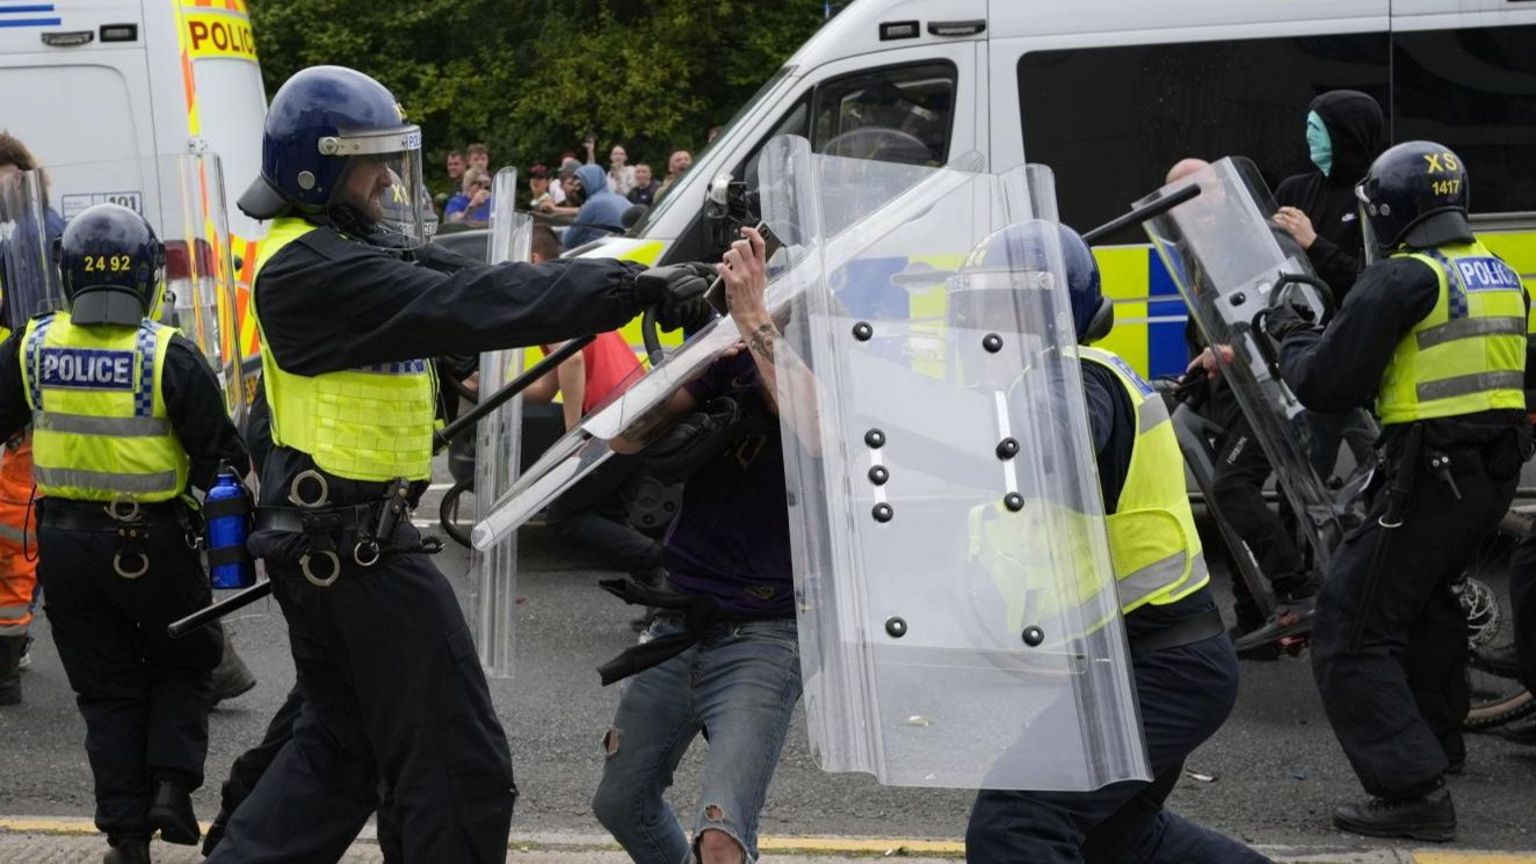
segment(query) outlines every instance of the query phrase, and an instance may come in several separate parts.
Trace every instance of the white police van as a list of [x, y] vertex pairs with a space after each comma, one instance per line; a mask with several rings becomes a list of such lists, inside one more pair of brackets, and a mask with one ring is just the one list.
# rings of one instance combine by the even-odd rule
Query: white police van
[[[0, 127], [22, 140], [48, 172], [50, 204], [67, 219], [92, 204], [110, 201], [147, 213], [159, 212], [156, 196], [171, 185], [150, 167], [167, 163], [158, 157], [203, 152], [217, 153], [230, 186], [227, 211], [234, 255], [241, 264], [237, 333], [248, 370], [260, 366], [253, 318], [245, 315], [248, 279], [264, 229], [233, 206], [233, 197], [258, 173], [266, 100], [254, 37], [245, 0], [0, 0]], [[178, 264], [188, 259], [185, 241], [168, 236], [168, 278], [176, 280]], [[204, 184], [223, 182], [213, 176], [198, 178]]]
[[[873, 123], [899, 130], [906, 145], [870, 156], [950, 165], [976, 152], [991, 170], [1004, 170], [1028, 160], [1054, 168], [1063, 221], [1083, 231], [1101, 224], [1162, 183], [1166, 171], [1179, 157], [1245, 155], [1276, 179], [1307, 168], [1303, 118], [1313, 96], [1346, 87], [1371, 93], [1387, 111], [1392, 141], [1426, 138], [1450, 145], [1469, 165], [1474, 219], [1484, 240], [1536, 286], [1536, 6], [1520, 0], [1289, 0], [1282, 2], [1095, 0], [1055, 3], [1026, 0], [853, 0], [769, 78], [675, 187], [624, 237], [607, 238], [582, 254], [625, 257], [649, 263], [710, 257], [713, 252], [705, 204], [711, 182], [722, 175], [749, 180], [760, 146], [774, 135], [795, 132], [826, 153]], [[1143, 244], [1097, 250], [1120, 323], [1107, 344], [1145, 375], [1182, 371], [1184, 308], [1155, 254]]]

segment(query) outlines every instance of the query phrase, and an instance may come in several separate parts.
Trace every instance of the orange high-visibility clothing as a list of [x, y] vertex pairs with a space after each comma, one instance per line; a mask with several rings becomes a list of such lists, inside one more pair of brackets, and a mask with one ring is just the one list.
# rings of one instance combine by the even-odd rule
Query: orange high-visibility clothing
[[0, 636], [17, 636], [26, 634], [32, 618], [30, 607], [36, 585], [37, 545], [34, 520], [30, 516], [34, 485], [30, 434], [5, 445], [0, 455]]

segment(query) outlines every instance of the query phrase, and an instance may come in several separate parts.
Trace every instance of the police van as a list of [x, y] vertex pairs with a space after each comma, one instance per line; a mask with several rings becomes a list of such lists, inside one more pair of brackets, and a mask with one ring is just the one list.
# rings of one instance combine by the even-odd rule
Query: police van
[[[226, 215], [243, 286], [247, 284], [263, 228], [233, 207], [233, 195], [258, 173], [266, 100], [254, 37], [245, 0], [0, 0], [0, 125], [24, 142], [48, 171], [50, 204], [66, 219], [97, 202], [114, 201], [151, 216], [160, 210], [158, 199], [177, 184], [160, 175], [176, 154], [215, 153], [232, 188]], [[173, 282], [197, 269], [196, 255], [184, 238], [168, 237], [167, 278]], [[242, 287], [237, 299], [238, 335], [248, 371], [257, 355], [254, 318], [243, 313], [249, 297]], [[203, 186], [222, 182], [216, 172], [195, 178]]]
[[[1171, 164], [1186, 156], [1246, 155], [1270, 174], [1270, 183], [1308, 168], [1303, 119], [1313, 96], [1344, 87], [1372, 94], [1388, 114], [1390, 140], [1433, 139], [1453, 147], [1469, 164], [1474, 222], [1485, 242], [1536, 288], [1536, 36], [1536, 3], [1517, 0], [1294, 0], [1258, 3], [1211, 0], [1078, 0], [1069, 4], [1013, 0], [855, 0], [828, 22], [765, 82], [678, 184], [624, 237], [609, 238], [582, 252], [659, 263], [707, 257], [713, 253], [706, 201], [712, 184], [725, 177], [751, 182], [755, 157], [768, 138], [787, 132], [807, 137], [818, 152], [835, 152], [873, 125], [896, 132], [876, 158], [949, 164], [979, 156], [991, 171], [1005, 170], [1029, 160], [1054, 168], [1062, 219], [1082, 231], [1103, 224], [1159, 185]], [[1183, 371], [1185, 311], [1171, 280], [1148, 245], [1132, 244], [1096, 250], [1119, 323], [1107, 344], [1147, 375]]]

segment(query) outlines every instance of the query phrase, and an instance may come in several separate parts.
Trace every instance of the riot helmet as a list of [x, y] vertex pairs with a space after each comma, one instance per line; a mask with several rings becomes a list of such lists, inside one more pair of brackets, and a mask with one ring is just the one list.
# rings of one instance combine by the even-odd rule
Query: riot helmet
[[252, 218], [264, 220], [291, 213], [366, 239], [381, 229], [403, 234], [403, 241], [391, 245], [420, 246], [426, 239], [419, 126], [406, 121], [404, 111], [387, 88], [367, 75], [343, 66], [314, 66], [294, 74], [275, 94], [266, 117], [260, 174], [237, 202], [240, 209]]
[[134, 210], [108, 202], [87, 208], [68, 223], [56, 248], [63, 289], [72, 323], [85, 326], [96, 325], [138, 326], [146, 317], [157, 317], [163, 294], [165, 249], [147, 221]]
[[1113, 326], [1113, 305], [1102, 293], [1100, 274], [1091, 250], [1078, 233], [1065, 225], [1037, 219], [1015, 224], [993, 233], [972, 250], [961, 272], [968, 277], [966, 284], [970, 290], [951, 293], [951, 322], [984, 329], [990, 316], [998, 314], [1013, 315], [1013, 310], [998, 305], [1012, 302], [1007, 293], [986, 289], [1005, 286], [990, 284], [992, 280], [978, 279], [983, 274], [1012, 274], [1011, 282], [1022, 276], [1043, 288], [1053, 272], [1050, 259], [1059, 252], [1065, 274], [1073, 321], [1073, 339], [1082, 345], [1103, 339]]
[[1390, 255], [1401, 247], [1429, 248], [1449, 243], [1471, 241], [1473, 235], [1468, 219], [1468, 176], [1461, 159], [1445, 145], [1427, 141], [1409, 141], [1388, 149], [1373, 162], [1364, 178], [1356, 186], [1367, 261], [1372, 262]]

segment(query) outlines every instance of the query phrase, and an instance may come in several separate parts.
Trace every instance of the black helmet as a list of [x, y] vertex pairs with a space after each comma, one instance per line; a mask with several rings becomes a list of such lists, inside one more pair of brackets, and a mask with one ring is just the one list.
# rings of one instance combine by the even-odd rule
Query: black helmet
[[1428, 248], [1448, 243], [1470, 241], [1473, 236], [1468, 219], [1468, 177], [1461, 159], [1445, 145], [1426, 141], [1411, 141], [1393, 146], [1376, 159], [1356, 187], [1368, 260], [1384, 257], [1403, 247]]
[[[239, 208], [254, 219], [268, 219], [292, 212], [365, 237], [382, 221], [417, 241], [424, 241], [419, 127], [407, 121], [402, 108], [384, 85], [362, 72], [339, 66], [315, 66], [296, 72], [274, 95], [265, 121], [261, 173], [237, 201]], [[348, 183], [358, 171], [368, 171], [368, 182]]]
[[[1049, 272], [1052, 245], [1059, 246], [1070, 303], [1076, 341], [1087, 345], [1106, 337], [1114, 323], [1112, 302], [1102, 294], [1100, 273], [1090, 248], [1078, 233], [1068, 226], [1037, 219], [1011, 225], [989, 236], [970, 253], [961, 274], [972, 274], [989, 271], [1030, 270]], [[976, 305], [969, 311], [970, 325], [985, 326], [986, 308], [999, 309], [992, 300], [983, 300], [978, 307], [976, 292], [964, 295], [952, 292], [951, 301], [960, 310]], [[963, 312], [958, 312], [957, 321], [968, 316]]]
[[68, 223], [59, 242], [57, 253], [65, 297], [73, 324], [137, 326], [147, 317], [152, 317], [162, 296], [165, 251], [148, 222], [135, 211], [116, 204], [104, 203], [87, 208]]

